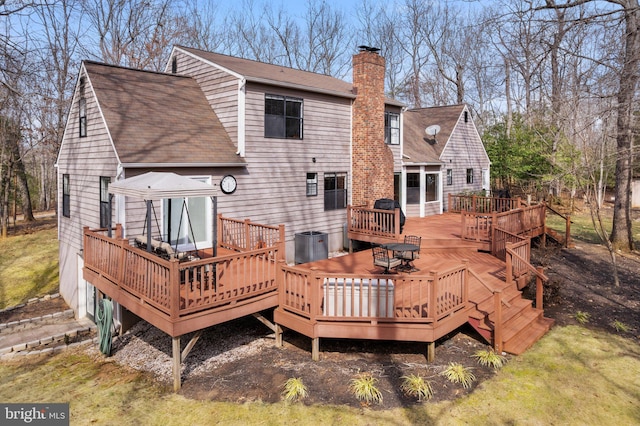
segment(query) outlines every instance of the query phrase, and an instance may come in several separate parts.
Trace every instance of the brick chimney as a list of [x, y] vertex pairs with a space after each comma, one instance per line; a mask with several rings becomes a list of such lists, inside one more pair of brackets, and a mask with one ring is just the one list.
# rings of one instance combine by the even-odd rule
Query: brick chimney
[[377, 53], [378, 49], [361, 46], [359, 53], [353, 56], [353, 84], [356, 95], [353, 105], [353, 122], [352, 171], [353, 175], [352, 184], [352, 202], [353, 206], [372, 205], [375, 200], [381, 198], [394, 198], [393, 154], [384, 141], [384, 108], [385, 104], [384, 85], [385, 61], [383, 57]]

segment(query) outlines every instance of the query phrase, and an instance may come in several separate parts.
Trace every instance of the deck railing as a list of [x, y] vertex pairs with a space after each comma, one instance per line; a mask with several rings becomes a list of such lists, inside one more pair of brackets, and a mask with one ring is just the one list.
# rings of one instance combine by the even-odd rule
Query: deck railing
[[249, 219], [241, 220], [226, 218], [218, 214], [218, 244], [224, 248], [241, 251], [250, 250], [273, 246], [279, 242], [284, 240], [284, 225], [274, 226], [264, 225], [251, 222]]
[[362, 241], [376, 242], [385, 241], [398, 241], [401, 235], [400, 222], [400, 209], [388, 210], [375, 209], [362, 206], [356, 207], [348, 205], [347, 210], [347, 229], [350, 239], [356, 239]]
[[448, 194], [448, 211], [453, 212], [464, 212], [481, 213], [486, 214], [496, 212], [504, 212], [522, 207], [523, 204], [520, 198], [510, 198], [486, 197], [475, 195]]
[[464, 211], [461, 213], [462, 223], [462, 238], [466, 240], [491, 243], [494, 239], [494, 234], [496, 227], [512, 234], [530, 236], [543, 235], [545, 227], [545, 213], [546, 205], [543, 203], [537, 205], [525, 207], [499, 213], [495, 212], [488, 214]]
[[84, 267], [107, 280], [109, 284], [100, 290], [110, 295], [120, 291], [125, 292], [139, 300], [141, 304], [151, 306], [173, 320], [207, 309], [209, 310], [234, 303], [239, 304], [246, 300], [277, 289], [276, 276], [283, 243], [278, 243], [267, 247], [209, 258], [197, 259], [182, 262], [177, 259], [167, 260], [130, 245], [128, 239], [108, 237], [104, 231], [95, 231], [84, 228]]
[[420, 323], [429, 323], [433, 324], [457, 311], [466, 307], [468, 300], [468, 280], [467, 265], [464, 264], [443, 272], [431, 272], [427, 275], [361, 275], [328, 273], [289, 266], [282, 266], [283, 279], [279, 295], [279, 306], [314, 323], [324, 321]]

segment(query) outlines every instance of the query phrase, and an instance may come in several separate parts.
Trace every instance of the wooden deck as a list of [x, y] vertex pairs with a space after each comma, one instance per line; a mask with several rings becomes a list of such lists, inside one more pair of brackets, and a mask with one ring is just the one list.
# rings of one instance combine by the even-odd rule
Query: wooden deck
[[[280, 326], [294, 330], [311, 338], [313, 359], [318, 359], [320, 338], [358, 338], [382, 340], [403, 340], [429, 343], [426, 358], [433, 359], [436, 340], [468, 322], [498, 350], [520, 354], [541, 337], [551, 327], [551, 321], [543, 317], [541, 291], [544, 274], [529, 264], [530, 244], [528, 237], [544, 228], [544, 223], [521, 219], [534, 217], [543, 221], [536, 207], [534, 215], [523, 209], [511, 211], [511, 219], [502, 219], [514, 232], [493, 229], [489, 235], [505, 232], [500, 248], [506, 260], [501, 260], [489, 251], [496, 246], [494, 242], [479, 238], [465, 238], [464, 215], [450, 213], [424, 218], [407, 218], [402, 235], [386, 236], [380, 241], [399, 240], [405, 235], [418, 235], [422, 237], [420, 258], [413, 262], [418, 271], [383, 274], [382, 268], [374, 267], [371, 250], [366, 250], [335, 258], [284, 268], [274, 320]], [[534, 309], [532, 302], [522, 298], [520, 290], [536, 274], [540, 293]], [[518, 235], [517, 223], [523, 224]]]
[[[427, 359], [434, 359], [435, 341], [468, 322], [497, 350], [521, 353], [543, 335], [552, 323], [542, 316], [542, 281], [547, 277], [529, 264], [530, 236], [544, 229], [544, 217], [537, 213], [525, 213], [520, 208], [499, 220], [482, 221], [482, 227], [489, 227], [489, 241], [476, 230], [469, 234], [471, 213], [450, 213], [424, 218], [407, 218], [402, 234], [398, 233], [398, 212], [359, 212], [360, 218], [373, 217], [380, 223], [379, 213], [386, 215], [384, 221], [392, 226], [366, 233], [371, 241], [400, 241], [405, 234], [422, 236], [420, 258], [413, 261], [416, 271], [384, 274], [382, 268], [374, 267], [370, 249], [303, 265], [285, 265], [284, 227], [271, 227], [219, 217], [217, 255], [211, 258], [202, 254], [184, 261], [163, 258], [136, 247], [129, 239], [107, 236], [105, 230], [84, 230], [84, 277], [106, 295], [173, 338], [174, 362], [174, 388], [180, 388], [180, 363], [196, 341], [190, 342], [181, 354], [179, 336], [237, 318], [275, 308], [273, 329], [276, 333], [276, 343], [282, 344], [282, 328], [293, 330], [311, 338], [313, 359], [318, 359], [320, 338], [346, 338], [427, 342]], [[521, 296], [520, 290], [532, 275], [536, 277], [537, 293], [535, 307]], [[373, 221], [352, 221], [370, 228]], [[504, 261], [495, 256], [496, 247], [504, 256]], [[499, 223], [508, 224], [508, 230], [497, 227]], [[497, 235], [503, 242], [496, 246]], [[360, 231], [351, 227], [348, 233]]]

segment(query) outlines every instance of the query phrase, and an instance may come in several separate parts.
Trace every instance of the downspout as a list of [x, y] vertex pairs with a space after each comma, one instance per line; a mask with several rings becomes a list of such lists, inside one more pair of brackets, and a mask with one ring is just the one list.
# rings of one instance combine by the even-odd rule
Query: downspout
[[246, 78], [241, 78], [238, 83], [238, 114], [237, 121], [238, 125], [237, 132], [237, 150], [236, 154], [243, 158], [245, 157], [245, 129], [246, 125], [245, 121], [246, 113]]
[[405, 111], [409, 108], [402, 106], [400, 116], [400, 158], [401, 172], [399, 186], [399, 200], [401, 207], [402, 211], [407, 212], [406, 203], [406, 168], [404, 162], [404, 123], [403, 125], [404, 115]]

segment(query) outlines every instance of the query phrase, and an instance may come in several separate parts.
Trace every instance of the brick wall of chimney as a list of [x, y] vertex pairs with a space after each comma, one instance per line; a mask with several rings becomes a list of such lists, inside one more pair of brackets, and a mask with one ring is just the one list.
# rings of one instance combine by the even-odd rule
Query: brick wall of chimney
[[377, 198], [393, 198], [393, 154], [389, 148], [384, 142], [384, 107], [385, 103], [384, 86], [385, 60], [381, 55], [368, 51], [363, 51], [353, 56], [353, 84], [356, 91], [356, 98], [353, 104], [352, 190], [352, 205], [357, 206], [372, 204]]

